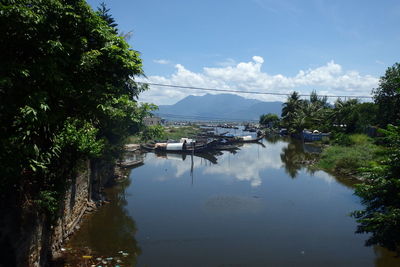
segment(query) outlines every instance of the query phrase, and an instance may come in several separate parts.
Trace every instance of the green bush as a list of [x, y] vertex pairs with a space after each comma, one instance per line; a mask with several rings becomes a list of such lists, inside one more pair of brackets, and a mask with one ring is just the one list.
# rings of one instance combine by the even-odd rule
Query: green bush
[[[344, 174], [356, 174], [361, 172], [361, 168], [369, 167], [373, 165], [375, 161], [379, 160], [378, 154], [382, 149], [375, 145], [368, 143], [355, 146], [351, 138], [347, 139], [354, 145], [340, 146], [332, 146], [325, 149], [322, 154], [317, 166], [318, 167], [326, 170]], [[360, 142], [364, 140], [362, 138], [358, 139], [356, 137], [356, 142]]]
[[370, 144], [372, 141], [372, 139], [366, 135], [364, 134], [353, 134], [349, 136], [349, 140], [350, 139], [352, 145], [359, 145]]

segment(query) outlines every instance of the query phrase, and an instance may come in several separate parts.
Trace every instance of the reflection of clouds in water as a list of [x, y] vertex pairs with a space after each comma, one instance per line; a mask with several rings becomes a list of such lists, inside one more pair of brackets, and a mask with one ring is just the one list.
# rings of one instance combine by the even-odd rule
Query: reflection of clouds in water
[[330, 184], [335, 181], [335, 178], [331, 175], [323, 171], [316, 171], [313, 175], [313, 176], [322, 180], [329, 184]]
[[[151, 167], [164, 168], [165, 172], [165, 175], [158, 177], [157, 180], [162, 181], [168, 180], [168, 179], [173, 177], [178, 178], [182, 177], [185, 172], [190, 172], [191, 166], [191, 155], [174, 154], [170, 153], [166, 155], [159, 156], [152, 153], [148, 153], [147, 155], [151, 155], [145, 163]], [[207, 160], [201, 158], [194, 155], [193, 160], [193, 170], [199, 168], [207, 162]], [[170, 175], [173, 173], [175, 175]]]
[[[269, 168], [276, 169], [280, 169], [282, 166], [280, 155], [282, 148], [287, 146], [287, 142], [278, 142], [272, 145], [267, 142], [265, 148], [258, 144], [243, 144], [237, 154], [232, 154], [228, 152], [224, 152], [222, 156], [218, 156], [218, 164], [209, 164], [208, 160], [195, 156], [193, 158], [194, 163], [193, 170], [204, 168], [203, 173], [206, 174], [220, 174], [222, 178], [227, 176], [242, 181], [249, 181], [252, 187], [256, 187], [261, 185], [262, 181], [260, 174], [261, 171]], [[153, 154], [148, 154], [149, 157], [145, 164], [155, 168], [165, 168], [165, 174], [157, 178], [157, 180], [163, 181], [174, 177], [179, 178], [183, 176], [186, 172], [190, 172], [191, 166], [191, 155], [187, 155], [184, 161], [181, 154], [169, 154], [160, 157]]]
[[242, 181], [250, 181], [251, 186], [256, 187], [261, 185], [260, 171], [270, 168], [277, 169], [281, 168], [282, 165], [280, 155], [283, 147], [287, 146], [287, 143], [283, 142], [278, 142], [272, 146], [267, 143], [265, 148], [263, 148], [257, 144], [245, 144], [238, 153], [234, 155], [225, 152], [221, 157], [218, 158], [218, 164], [210, 166], [204, 170], [204, 174], [219, 174], [228, 175]]

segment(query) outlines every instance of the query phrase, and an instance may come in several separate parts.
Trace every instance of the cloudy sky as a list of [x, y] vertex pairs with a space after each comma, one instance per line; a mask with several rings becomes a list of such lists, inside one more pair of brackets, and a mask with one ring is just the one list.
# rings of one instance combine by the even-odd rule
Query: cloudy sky
[[[129, 42], [134, 49], [141, 52], [147, 79], [141, 81], [174, 85], [267, 92], [288, 93], [294, 90], [306, 94], [314, 90], [321, 94], [332, 95], [370, 95], [372, 89], [378, 85], [379, 79], [388, 67], [399, 61], [400, 27], [398, 18], [400, 17], [400, 1], [396, 0], [374, 1], [370, 0], [273, 0], [144, 0], [107, 0], [106, 2], [118, 24], [121, 31], [134, 33]], [[207, 92], [152, 86], [150, 91], [143, 94], [140, 100], [157, 104], [172, 104], [190, 94], [202, 95]], [[266, 100], [284, 100], [279, 96], [241, 94], [245, 97]], [[88, 0], [89, 4], [94, 8], [102, 1]]]

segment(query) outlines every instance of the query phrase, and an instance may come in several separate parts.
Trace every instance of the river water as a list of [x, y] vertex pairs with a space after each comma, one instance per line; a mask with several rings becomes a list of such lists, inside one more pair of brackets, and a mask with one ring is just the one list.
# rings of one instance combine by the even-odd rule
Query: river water
[[81, 228], [68, 244], [68, 249], [90, 253], [94, 256], [90, 263], [111, 266], [387, 266], [400, 266], [400, 260], [382, 248], [363, 246], [367, 235], [355, 234], [356, 223], [349, 213], [362, 207], [359, 199], [352, 193], [355, 181], [345, 178], [337, 178], [325, 172], [308, 170], [306, 163], [312, 158], [311, 152], [318, 152], [317, 148], [297, 142], [272, 137], [263, 140], [262, 144], [244, 144], [236, 153], [224, 152], [212, 155], [194, 156], [145, 154], [144, 165], [131, 170], [128, 179], [107, 191], [111, 203], [102, 207], [99, 211], [86, 218]]

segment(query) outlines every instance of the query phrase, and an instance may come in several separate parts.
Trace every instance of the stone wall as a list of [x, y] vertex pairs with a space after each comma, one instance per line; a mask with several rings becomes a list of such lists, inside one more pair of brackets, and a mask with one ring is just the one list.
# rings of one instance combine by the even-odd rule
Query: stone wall
[[18, 195], [1, 202], [0, 209], [1, 214], [0, 219], [0, 267], [17, 266], [42, 266], [46, 264], [50, 237], [49, 225], [45, 216], [41, 214], [30, 205], [25, 202], [23, 206], [18, 201]]
[[61, 204], [60, 215], [52, 231], [51, 248], [52, 253], [55, 257], [62, 247], [64, 241], [68, 239], [78, 225], [82, 217], [89, 208], [95, 205], [90, 196], [90, 186], [91, 173], [90, 162], [88, 161], [80, 162], [79, 170], [76, 175], [77, 176], [70, 179], [70, 185], [67, 191], [66, 191], [64, 200]]
[[98, 206], [102, 204], [103, 198], [102, 192], [105, 185], [113, 181], [115, 165], [102, 160], [88, 160], [80, 163], [79, 170], [76, 175], [71, 181], [71, 184], [66, 192], [65, 197], [60, 210], [60, 216], [52, 231], [51, 246], [51, 251], [52, 257], [58, 257], [63, 244], [79, 227], [83, 215], [87, 212], [93, 211]]
[[[101, 193], [104, 186], [114, 179], [114, 165], [100, 160], [92, 161], [87, 160], [79, 163], [79, 168], [75, 175], [69, 178], [70, 182], [63, 201], [60, 204], [60, 214], [55, 224], [51, 225], [45, 215], [36, 210], [33, 205], [26, 205], [18, 202], [23, 198], [17, 196], [4, 202], [0, 203], [0, 248], [0, 267], [13, 266], [21, 267], [32, 266], [47, 266], [50, 258], [58, 256], [64, 243], [74, 232], [78, 228], [82, 218], [86, 212], [94, 210], [98, 204], [102, 202], [102, 197]], [[28, 207], [23, 209], [20, 207]]]

